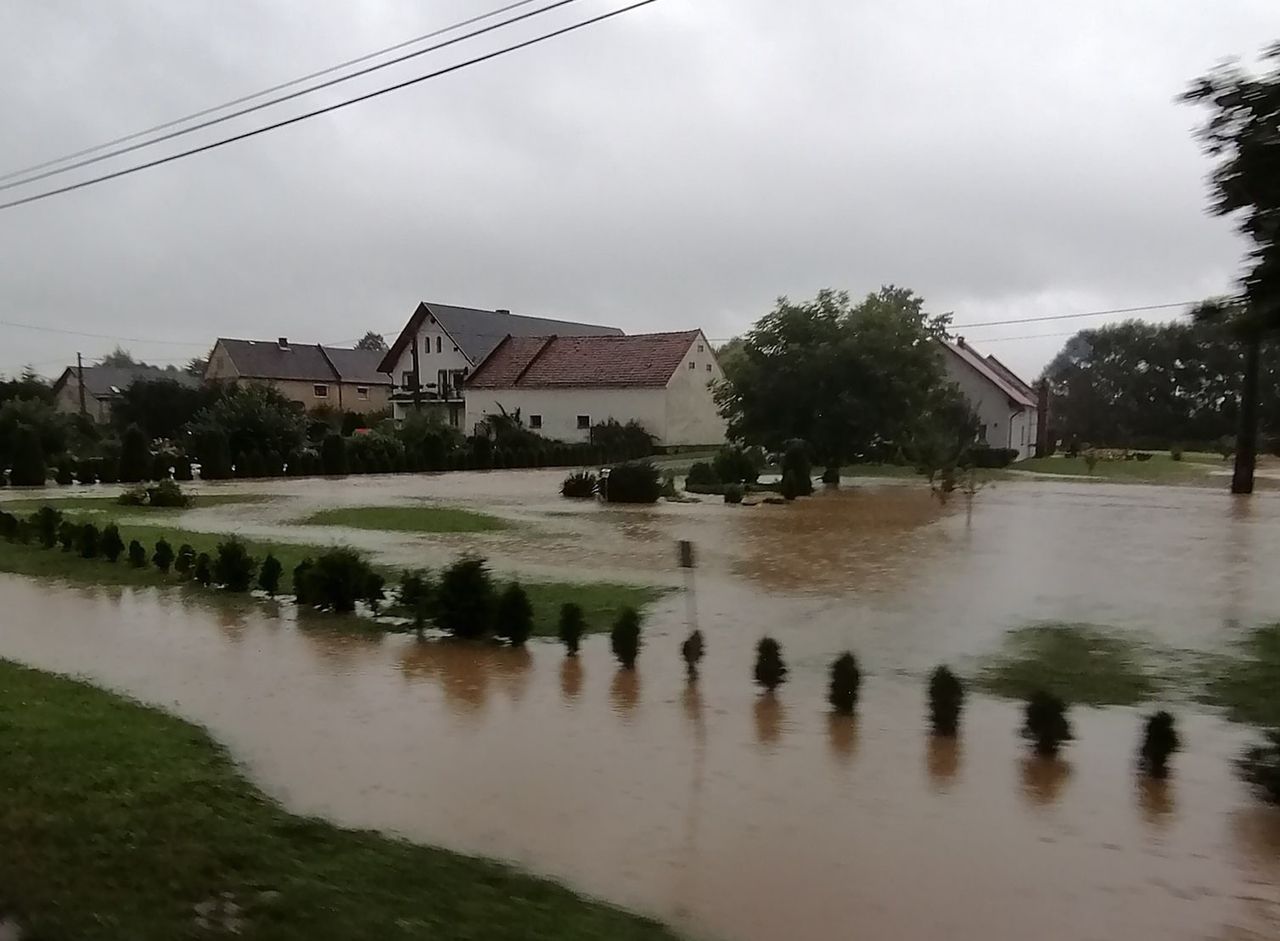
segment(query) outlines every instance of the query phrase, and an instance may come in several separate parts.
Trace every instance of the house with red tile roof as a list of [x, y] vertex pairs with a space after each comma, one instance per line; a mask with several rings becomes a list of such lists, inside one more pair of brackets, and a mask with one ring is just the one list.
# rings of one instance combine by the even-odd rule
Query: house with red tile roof
[[1039, 420], [1036, 395], [1033, 389], [996, 358], [980, 354], [961, 337], [941, 343], [944, 350], [944, 365], [948, 378], [957, 385], [977, 415], [981, 424], [979, 435], [990, 447], [1017, 451], [1016, 461], [1034, 456]]
[[592, 425], [613, 419], [621, 423], [637, 420], [652, 434], [658, 447], [720, 446], [725, 440], [725, 424], [714, 403], [713, 388], [724, 377], [709, 342], [700, 330], [632, 335], [508, 336], [502, 339], [471, 372], [464, 384], [467, 433], [471, 433], [490, 416], [519, 410], [524, 426], [547, 437], [567, 441], [588, 441]]

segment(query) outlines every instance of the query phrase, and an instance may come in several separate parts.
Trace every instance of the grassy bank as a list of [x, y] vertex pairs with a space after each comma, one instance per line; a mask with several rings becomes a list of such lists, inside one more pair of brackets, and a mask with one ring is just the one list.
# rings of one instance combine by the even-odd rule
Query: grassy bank
[[[556, 636], [561, 605], [572, 602], [583, 607], [588, 633], [607, 632], [623, 607], [643, 608], [664, 594], [662, 589], [609, 583], [542, 582], [521, 580], [534, 611], [534, 636]], [[123, 558], [114, 564], [102, 559], [85, 560], [76, 553], [0, 541], [0, 572], [61, 579], [78, 583], [146, 587], [173, 585], [195, 585], [182, 581], [176, 573], [163, 574], [152, 565], [134, 569]], [[151, 556], [156, 541], [164, 536], [176, 550], [182, 543], [189, 543], [197, 553], [205, 552], [214, 557], [218, 544], [228, 539], [228, 534], [200, 533], [170, 526], [121, 523], [120, 530], [124, 543], [136, 538]], [[280, 591], [292, 594], [292, 570], [303, 558], [314, 557], [326, 550], [325, 546], [251, 540], [244, 540], [249, 552], [260, 561], [270, 551], [285, 567]], [[381, 565], [377, 567], [391, 586], [398, 582], [400, 571]], [[217, 589], [197, 589], [216, 596]], [[507, 580], [499, 577], [494, 580], [502, 584]]]
[[0, 509], [12, 513], [30, 513], [47, 504], [66, 513], [120, 515], [125, 514], [158, 518], [177, 515], [187, 510], [227, 505], [263, 503], [275, 498], [264, 495], [230, 493], [208, 494], [190, 494], [192, 502], [189, 508], [124, 506], [117, 503], [119, 493], [103, 496], [77, 496], [61, 497], [56, 492], [44, 497], [0, 501]]
[[454, 507], [420, 506], [373, 506], [332, 508], [319, 511], [298, 521], [306, 525], [340, 526], [364, 529], [414, 533], [464, 533], [498, 531], [511, 528], [513, 524], [491, 515]]
[[156, 941], [195, 936], [288, 939], [419, 938], [450, 939], [659, 939], [673, 936], [656, 924], [582, 898], [561, 887], [490, 862], [288, 814], [249, 783], [222, 748], [197, 727], [86, 685], [0, 661], [0, 734], [6, 745], [0, 768], [0, 913], [15, 918], [29, 938], [92, 941]]
[[1032, 458], [1013, 465], [1014, 470], [1078, 477], [1116, 482], [1168, 483], [1213, 483], [1214, 479], [1210, 472], [1225, 466], [1220, 461], [1212, 464], [1186, 459], [1174, 461], [1169, 453], [1154, 453], [1150, 460], [1098, 460], [1091, 472], [1083, 457], [1054, 456], [1045, 458]]

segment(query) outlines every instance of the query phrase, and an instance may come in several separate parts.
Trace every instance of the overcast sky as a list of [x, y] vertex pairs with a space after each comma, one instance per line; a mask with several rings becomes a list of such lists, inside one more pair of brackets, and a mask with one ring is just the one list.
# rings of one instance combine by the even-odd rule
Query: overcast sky
[[[217, 335], [348, 344], [369, 328], [393, 336], [420, 299], [618, 325], [629, 332], [701, 327], [714, 339], [742, 332], [783, 293], [800, 299], [827, 285], [862, 294], [888, 282], [911, 287], [962, 323], [1187, 300], [1230, 290], [1243, 250], [1228, 221], [1205, 216], [1207, 164], [1191, 133], [1201, 115], [1173, 100], [1192, 78], [1232, 55], [1254, 62], [1261, 45], [1280, 36], [1275, 0], [896, 0], [661, 0], [620, 18], [321, 118], [89, 189], [0, 212], [0, 320], [151, 341], [121, 343], [147, 361], [181, 361], [204, 352]], [[360, 0], [351, 3], [116, 0], [0, 0], [0, 174], [124, 134], [497, 8], [504, 0]], [[280, 117], [396, 81], [621, 5], [628, 0], [581, 0], [528, 22], [279, 107]], [[51, 375], [75, 356], [108, 353], [116, 341], [0, 326], [0, 373], [31, 363]], [[969, 340], [1033, 377], [1064, 342], [1060, 336], [986, 343], [985, 338], [1061, 333], [1103, 319], [964, 330]], [[157, 155], [265, 120], [261, 114], [140, 153]]]

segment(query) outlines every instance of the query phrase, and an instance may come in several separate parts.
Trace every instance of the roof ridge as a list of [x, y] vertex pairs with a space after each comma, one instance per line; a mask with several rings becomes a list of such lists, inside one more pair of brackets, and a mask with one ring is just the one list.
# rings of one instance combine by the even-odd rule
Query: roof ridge
[[557, 339], [556, 335], [551, 335], [544, 338], [538, 338], [543, 340], [537, 350], [514, 378], [511, 385], [517, 385], [521, 379], [538, 360], [551, 344]]

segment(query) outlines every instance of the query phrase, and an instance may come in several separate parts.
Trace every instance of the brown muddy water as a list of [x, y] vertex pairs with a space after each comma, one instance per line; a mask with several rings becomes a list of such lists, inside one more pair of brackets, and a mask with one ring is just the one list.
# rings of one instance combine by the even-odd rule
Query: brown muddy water
[[[730, 508], [714, 503], [621, 511], [532, 499], [548, 474], [485, 475], [472, 492], [428, 494], [528, 521], [535, 532], [476, 541], [506, 570], [537, 571], [553, 563], [573, 577], [629, 577], [677, 584], [671, 541], [693, 537], [701, 548], [694, 607], [708, 642], [701, 680], [688, 686], [677, 654], [689, 611], [684, 594], [670, 594], [650, 611], [637, 673], [616, 672], [604, 636], [587, 637], [579, 662], [544, 641], [524, 651], [417, 643], [409, 637], [335, 634], [264, 604], [198, 602], [171, 592], [68, 588], [0, 575], [0, 656], [93, 679], [207, 725], [290, 808], [513, 862], [666, 921], [695, 937], [755, 940], [779, 938], [1203, 939], [1280, 937], [1280, 814], [1257, 803], [1232, 777], [1230, 763], [1248, 732], [1178, 705], [1186, 746], [1166, 787], [1142, 783], [1132, 769], [1141, 711], [1073, 709], [1077, 739], [1057, 764], [1030, 760], [1017, 739], [1017, 705], [973, 697], [958, 744], [933, 742], [924, 730], [923, 673], [943, 659], [961, 665], [996, 646], [1005, 630], [1040, 618], [1088, 621], [1141, 631], [1173, 645], [1213, 648], [1279, 612], [1280, 500], [1265, 494], [1240, 502], [1212, 491], [1045, 483], [1001, 485], [942, 507], [918, 487], [857, 487], [785, 507]], [[867, 672], [858, 720], [834, 720], [824, 706], [827, 662], [847, 646], [857, 651]], [[750, 681], [754, 642], [767, 630], [781, 641], [793, 675], [774, 699], [759, 697]], [[419, 544], [398, 539], [381, 547], [390, 558]], [[422, 541], [424, 554], [467, 542]]]

